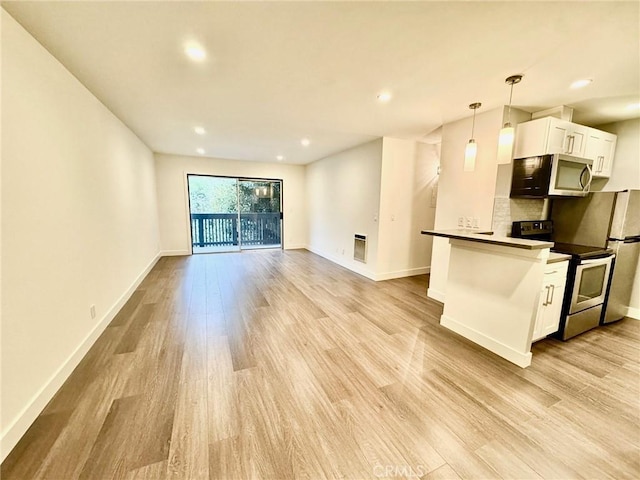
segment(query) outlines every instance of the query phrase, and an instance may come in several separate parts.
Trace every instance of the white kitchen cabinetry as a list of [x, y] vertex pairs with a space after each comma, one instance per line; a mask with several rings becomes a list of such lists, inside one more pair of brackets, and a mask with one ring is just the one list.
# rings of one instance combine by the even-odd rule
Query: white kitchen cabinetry
[[617, 136], [613, 134], [592, 128], [590, 127], [586, 142], [585, 151], [585, 157], [593, 160], [593, 164], [592, 169], [594, 177], [601, 177], [608, 178], [611, 174], [616, 144], [617, 140]]
[[565, 154], [577, 157], [584, 157], [587, 139], [590, 128], [553, 117], [545, 117], [518, 124], [516, 131], [516, 138], [514, 150], [514, 158], [522, 158], [550, 154]]
[[558, 331], [565, 288], [568, 269], [568, 261], [563, 261], [545, 265], [543, 287], [541, 291], [532, 338], [532, 343]]

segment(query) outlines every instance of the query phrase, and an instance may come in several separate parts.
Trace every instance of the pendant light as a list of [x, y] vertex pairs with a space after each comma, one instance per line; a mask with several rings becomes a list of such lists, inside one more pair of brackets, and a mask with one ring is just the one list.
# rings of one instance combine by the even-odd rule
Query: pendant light
[[481, 103], [477, 102], [469, 105], [469, 108], [473, 110], [473, 114], [472, 129], [471, 137], [466, 147], [465, 152], [464, 167], [464, 171], [474, 171], [477, 151], [477, 144], [474, 138], [474, 133], [476, 110], [481, 107]]
[[511, 86], [509, 101], [507, 120], [503, 127], [500, 131], [498, 145], [497, 164], [507, 164], [511, 163], [513, 151], [514, 139], [514, 128], [510, 122], [511, 109], [513, 89], [513, 85], [519, 83], [522, 79], [523, 75], [514, 75], [505, 79], [505, 83]]

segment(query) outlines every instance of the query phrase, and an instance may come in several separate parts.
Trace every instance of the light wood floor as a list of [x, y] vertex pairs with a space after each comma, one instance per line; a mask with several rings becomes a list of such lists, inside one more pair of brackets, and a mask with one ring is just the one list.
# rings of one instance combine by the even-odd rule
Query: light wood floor
[[160, 261], [3, 464], [2, 479], [92, 479], [409, 478], [640, 478], [640, 322], [627, 319], [582, 335], [564, 343], [547, 338], [534, 346], [532, 366], [522, 370], [439, 326], [440, 305], [426, 298], [427, 276], [374, 283], [305, 251], [261, 251], [253, 252], [164, 258]]

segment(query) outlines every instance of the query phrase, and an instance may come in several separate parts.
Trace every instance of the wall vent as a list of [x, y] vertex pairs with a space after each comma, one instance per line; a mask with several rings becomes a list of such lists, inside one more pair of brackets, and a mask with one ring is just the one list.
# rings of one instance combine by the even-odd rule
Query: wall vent
[[367, 245], [367, 236], [360, 234], [355, 234], [354, 239], [354, 259], [361, 262], [366, 263]]

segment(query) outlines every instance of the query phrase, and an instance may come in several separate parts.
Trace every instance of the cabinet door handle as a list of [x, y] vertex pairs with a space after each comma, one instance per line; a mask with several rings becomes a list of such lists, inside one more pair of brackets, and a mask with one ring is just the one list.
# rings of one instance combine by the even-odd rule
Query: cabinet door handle
[[557, 273], [557, 270], [553, 270], [555, 271], [548, 272], [544, 272], [545, 275], [548, 275]]
[[553, 302], [554, 295], [555, 289], [555, 285], [550, 285], [551, 297], [551, 298], [548, 303], [548, 304], [552, 304]]
[[546, 291], [545, 301], [543, 302], [543, 306], [545, 306], [549, 305], [550, 286], [548, 284], [546, 287], [545, 285]]

